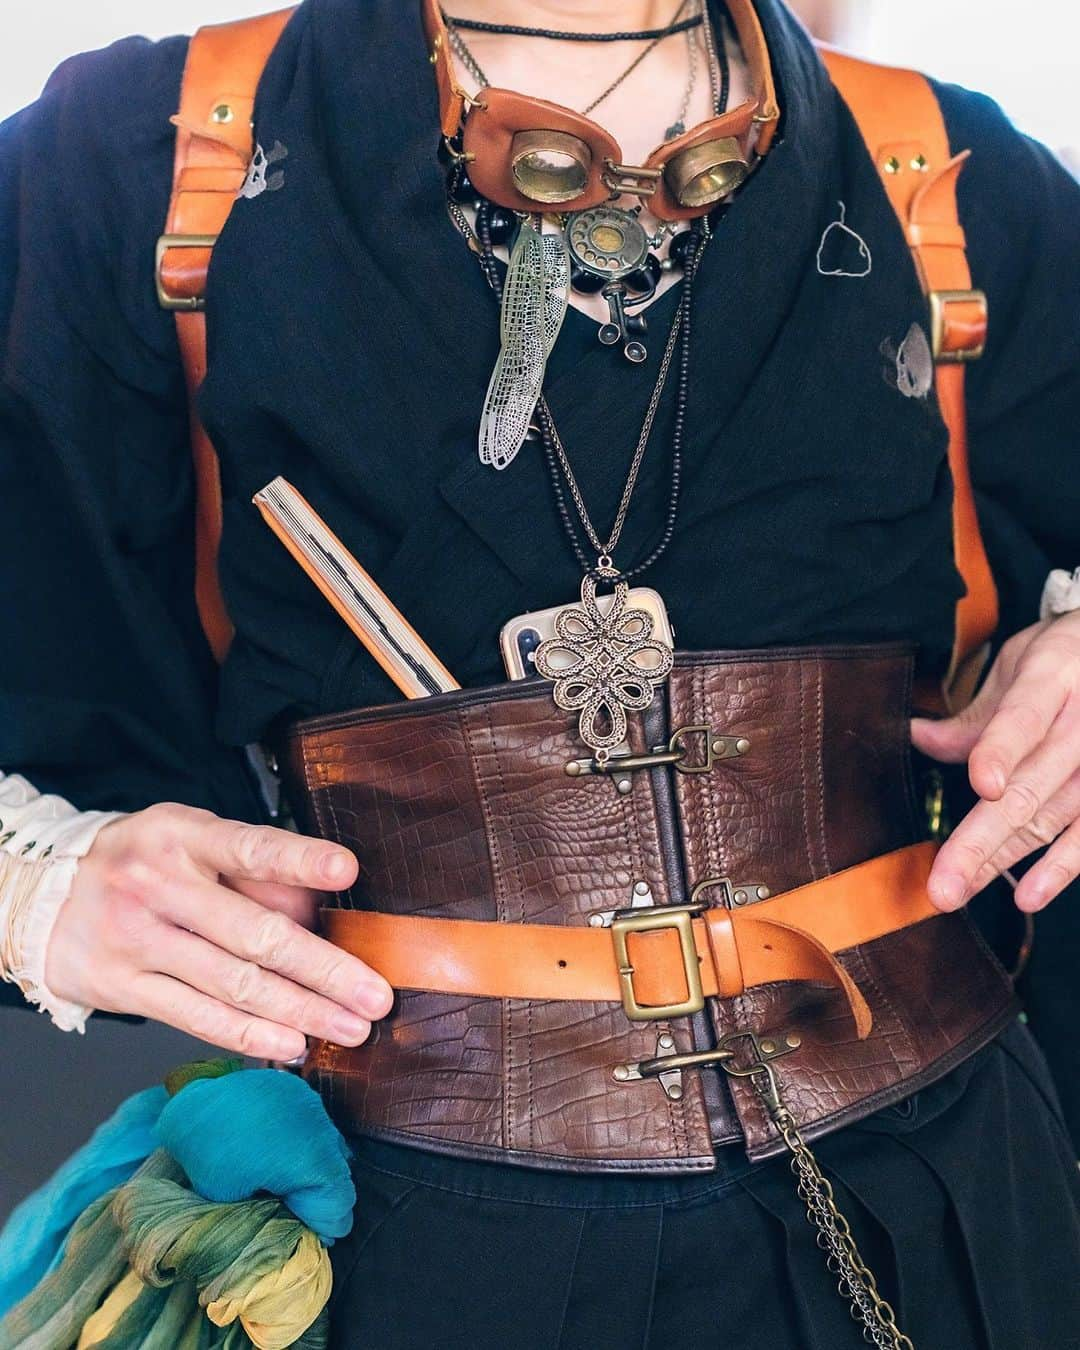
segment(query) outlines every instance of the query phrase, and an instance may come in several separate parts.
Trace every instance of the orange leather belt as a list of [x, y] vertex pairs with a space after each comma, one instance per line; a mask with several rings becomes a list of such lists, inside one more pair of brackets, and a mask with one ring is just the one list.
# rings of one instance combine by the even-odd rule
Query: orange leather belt
[[732, 998], [750, 987], [778, 981], [823, 981], [839, 987], [847, 997], [859, 1038], [866, 1038], [872, 1027], [871, 1012], [857, 985], [837, 958], [839, 953], [937, 915], [926, 894], [926, 883], [937, 845], [927, 842], [886, 854], [744, 909], [668, 906], [619, 911], [607, 927], [570, 928], [564, 926], [457, 920], [331, 909], [323, 910], [324, 934], [332, 943], [367, 962], [396, 988], [496, 998], [621, 1002], [631, 1020], [663, 1020], [700, 1011], [707, 997]]

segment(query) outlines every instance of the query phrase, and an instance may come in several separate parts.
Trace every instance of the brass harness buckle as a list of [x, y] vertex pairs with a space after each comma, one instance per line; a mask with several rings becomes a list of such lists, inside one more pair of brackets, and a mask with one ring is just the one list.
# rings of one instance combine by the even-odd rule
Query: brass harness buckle
[[165, 287], [162, 275], [162, 269], [166, 253], [175, 248], [213, 249], [219, 236], [210, 234], [196, 235], [165, 234], [158, 239], [156, 247], [155, 268], [155, 275], [158, 303], [166, 311], [202, 311], [205, 307], [204, 298], [200, 296], [186, 297], [176, 297], [170, 294]]
[[985, 343], [953, 349], [945, 349], [948, 326], [948, 310], [951, 305], [977, 305], [981, 307], [985, 316], [988, 304], [986, 293], [976, 289], [960, 290], [931, 290], [928, 294], [931, 324], [931, 344], [933, 359], [939, 363], [966, 363], [980, 359], [984, 353]]
[[[623, 1006], [630, 1021], [654, 1021], [692, 1015], [704, 1009], [705, 1002], [698, 955], [691, 921], [706, 908], [703, 904], [682, 905], [619, 911], [611, 921], [611, 932], [619, 974]], [[634, 988], [634, 968], [629, 959], [628, 940], [631, 933], [652, 932], [672, 929], [678, 933], [687, 987], [687, 999], [675, 1003], [663, 1005], [642, 1005], [637, 999]]]

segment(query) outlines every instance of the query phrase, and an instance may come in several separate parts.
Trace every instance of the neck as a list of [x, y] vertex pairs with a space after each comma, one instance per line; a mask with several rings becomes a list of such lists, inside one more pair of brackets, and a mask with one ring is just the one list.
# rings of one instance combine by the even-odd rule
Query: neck
[[523, 26], [555, 28], [568, 31], [634, 31], [661, 27], [670, 22], [679, 6], [679, 0], [444, 0], [444, 7], [449, 14], [459, 17], [496, 23], [510, 23]]

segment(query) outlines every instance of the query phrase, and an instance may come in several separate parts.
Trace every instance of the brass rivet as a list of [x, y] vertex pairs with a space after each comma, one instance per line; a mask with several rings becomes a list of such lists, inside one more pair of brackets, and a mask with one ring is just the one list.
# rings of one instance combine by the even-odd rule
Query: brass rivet
[[674, 1048], [674, 1038], [669, 1034], [662, 1034], [659, 1039], [659, 1047], [663, 1049], [670, 1049]]
[[624, 778], [617, 781], [617, 789], [620, 795], [627, 795], [632, 791], [633, 783], [631, 779]]
[[760, 1041], [760, 1046], [763, 1053], [767, 1055], [775, 1054], [777, 1048], [775, 1042], [770, 1039]]
[[751, 747], [750, 741], [747, 738], [743, 737], [736, 741], [736, 752], [741, 755], [747, 753]]
[[649, 894], [650, 888], [647, 882], [643, 881], [635, 882], [634, 890], [637, 895], [642, 896]]
[[682, 1099], [683, 1095], [683, 1089], [681, 1085], [677, 1083], [673, 1083], [667, 1090], [667, 1095], [670, 1100], [678, 1101]]
[[432, 48], [429, 54], [429, 61], [431, 65], [436, 65], [439, 59], [439, 54], [442, 44], [442, 35], [438, 34], [434, 37]]
[[929, 163], [926, 157], [921, 154], [917, 154], [910, 162], [910, 167], [917, 172], [926, 172], [929, 167]]
[[733, 899], [735, 904], [740, 905], [745, 904], [748, 898], [746, 890], [739, 889], [733, 893]]
[[620, 1082], [627, 1081], [629, 1077], [629, 1068], [625, 1065], [617, 1065], [613, 1071], [613, 1076], [615, 1080]]
[[219, 125], [223, 125], [233, 122], [235, 114], [232, 106], [226, 103], [222, 103], [214, 107], [211, 114], [211, 121]]
[[756, 894], [758, 899], [763, 900], [768, 899], [771, 895], [771, 890], [767, 886], [761, 885], [756, 888]]
[[580, 776], [582, 772], [582, 767], [580, 761], [572, 760], [566, 764], [565, 769], [566, 774], [570, 776]]
[[785, 1042], [788, 1048], [793, 1050], [798, 1048], [802, 1045], [801, 1037], [795, 1034], [788, 1034], [785, 1038]]
[[895, 156], [889, 156], [884, 162], [883, 167], [885, 172], [891, 174], [897, 174], [901, 172], [902, 168], [900, 160]]
[[588, 922], [590, 927], [604, 927], [604, 915], [595, 913], [590, 916]]

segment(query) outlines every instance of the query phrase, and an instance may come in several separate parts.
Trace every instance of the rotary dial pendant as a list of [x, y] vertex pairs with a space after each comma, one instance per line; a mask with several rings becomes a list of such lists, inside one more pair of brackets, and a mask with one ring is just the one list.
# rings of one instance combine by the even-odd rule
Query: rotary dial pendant
[[644, 266], [649, 254], [650, 238], [634, 213], [613, 206], [600, 206], [569, 214], [566, 227], [566, 239], [573, 263], [591, 276], [605, 279], [601, 292], [609, 307], [609, 321], [601, 325], [598, 335], [600, 342], [609, 347], [623, 342], [625, 357], [636, 364], [646, 360], [647, 350], [637, 336], [645, 331], [645, 317], [626, 313], [627, 290], [623, 279]]

